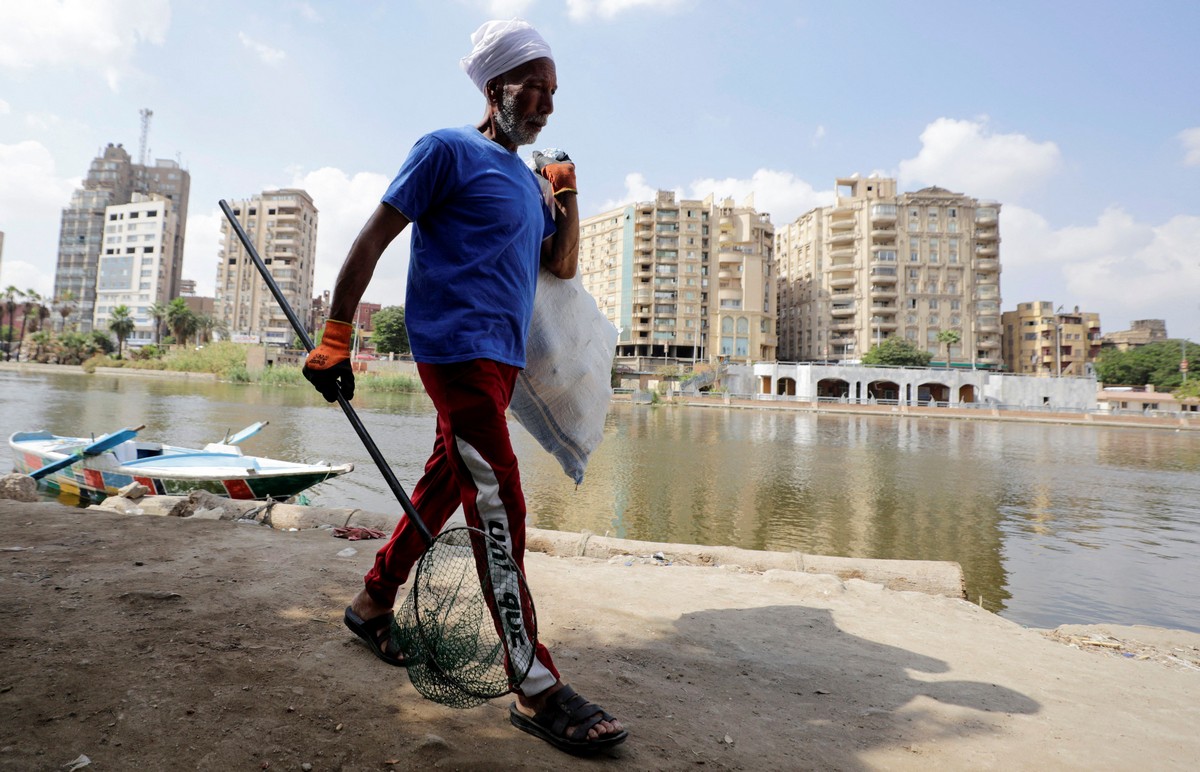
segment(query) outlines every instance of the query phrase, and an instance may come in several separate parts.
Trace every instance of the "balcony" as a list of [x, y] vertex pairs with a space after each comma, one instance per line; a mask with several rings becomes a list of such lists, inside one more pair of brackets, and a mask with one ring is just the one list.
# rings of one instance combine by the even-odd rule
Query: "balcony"
[[834, 249], [830, 251], [830, 257], [834, 259], [841, 258], [853, 258], [857, 251], [853, 248], [842, 248]]
[[897, 292], [895, 287], [889, 287], [873, 285], [870, 288], [870, 294], [872, 298], [889, 299], [893, 299], [897, 297]]
[[999, 349], [1001, 345], [999, 341], [993, 340], [978, 341], [977, 348], [987, 350]]
[[845, 218], [855, 219], [856, 209], [852, 206], [835, 206], [831, 212], [831, 220], [847, 219]]
[[847, 244], [852, 243], [857, 237], [857, 231], [853, 229], [841, 231], [832, 233], [830, 240], [832, 244]]
[[853, 287], [856, 283], [856, 277], [852, 275], [847, 276], [842, 275], [831, 277], [829, 284], [831, 288], [836, 288]]
[[995, 259], [977, 259], [975, 263], [975, 268], [982, 272], [993, 272], [999, 270], [999, 262]]
[[831, 330], [839, 332], [853, 332], [857, 327], [856, 322], [843, 320], [841, 321], [836, 321], [829, 326]]
[[870, 276], [872, 283], [878, 284], [895, 285], [899, 279], [894, 275], [889, 275], [880, 274]]
[[840, 335], [838, 336], [834, 336], [830, 338], [830, 345], [851, 345], [855, 343], [856, 339], [854, 335]]
[[1001, 324], [994, 322], [988, 322], [986, 323], [978, 323], [976, 327], [977, 332], [982, 333], [1001, 333]]
[[897, 206], [894, 204], [874, 204], [870, 210], [870, 214], [872, 222], [895, 222], [897, 215]]
[[834, 317], [843, 317], [852, 316], [856, 313], [856, 309], [852, 304], [847, 306], [834, 306], [831, 310], [831, 315]]
[[995, 257], [998, 253], [998, 248], [996, 244], [990, 242], [985, 244], [977, 244], [975, 248], [975, 252], [977, 256]]
[[976, 209], [975, 214], [975, 221], [976, 225], [983, 225], [996, 224], [997, 220], [998, 210], [993, 207], [981, 207]]
[[830, 221], [830, 229], [835, 231], [837, 230], [850, 229], [854, 228], [857, 222], [857, 218], [844, 218], [840, 219], [834, 219]]

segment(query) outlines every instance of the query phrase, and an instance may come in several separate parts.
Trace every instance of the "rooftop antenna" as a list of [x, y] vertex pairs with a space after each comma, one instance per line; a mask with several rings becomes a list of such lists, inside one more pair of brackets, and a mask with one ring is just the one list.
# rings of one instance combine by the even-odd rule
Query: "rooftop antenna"
[[139, 111], [141, 119], [141, 129], [139, 149], [139, 164], [145, 166], [147, 162], [147, 156], [148, 150], [147, 143], [150, 120], [154, 112], [148, 108], [144, 108]]

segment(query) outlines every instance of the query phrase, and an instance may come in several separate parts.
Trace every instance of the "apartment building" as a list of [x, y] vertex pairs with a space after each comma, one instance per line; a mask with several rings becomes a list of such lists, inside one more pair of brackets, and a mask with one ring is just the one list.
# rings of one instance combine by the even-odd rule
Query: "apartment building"
[[175, 251], [183, 249], [177, 237], [180, 217], [174, 202], [161, 195], [133, 193], [131, 203], [112, 205], [105, 208], [105, 227], [98, 259], [92, 329], [107, 330], [115, 307], [126, 305], [136, 325], [125, 342], [134, 349], [156, 341], [156, 321], [150, 314], [150, 307], [157, 303], [166, 305], [173, 297], [172, 288], [179, 285], [178, 269], [182, 265]]
[[[307, 320], [311, 307], [318, 219], [317, 209], [308, 193], [298, 189], [282, 189], [264, 192], [249, 199], [230, 202], [230, 206], [298, 318]], [[214, 310], [216, 317], [235, 339], [287, 346], [294, 338], [295, 332], [230, 225], [222, 221], [222, 245], [219, 249]]]
[[1018, 303], [1017, 310], [1002, 313], [1004, 332], [1003, 350], [1005, 367], [1012, 372], [1022, 374], [1085, 376], [1100, 351], [1102, 340], [1099, 314], [1080, 311], [1077, 305], [1073, 311], [1066, 312], [1049, 301]]
[[167, 287], [169, 297], [177, 296], [182, 261], [191, 175], [174, 161], [157, 159], [154, 166], [136, 164], [122, 145], [110, 143], [92, 162], [81, 187], [75, 190], [69, 204], [62, 212], [53, 297], [60, 300], [70, 297], [77, 309], [80, 329], [86, 331], [92, 328], [95, 312], [99, 260], [106, 227], [106, 211], [109, 206], [126, 204], [132, 201], [133, 194], [159, 195], [174, 203], [178, 218], [171, 258], [176, 263], [169, 268], [173, 284]]
[[[934, 187], [897, 195], [895, 179], [854, 177], [836, 180], [837, 196], [835, 205], [813, 209], [776, 231], [779, 323], [779, 359], [785, 361], [819, 361], [857, 359], [884, 340], [897, 335], [932, 354], [936, 362], [996, 369], [1002, 365], [1000, 307], [999, 204]], [[942, 331], [955, 331], [959, 342], [948, 346], [938, 339]]]
[[1134, 320], [1129, 330], [1116, 331], [1105, 334], [1102, 339], [1102, 347], [1124, 351], [1157, 342], [1165, 341], [1169, 339], [1165, 320], [1159, 319]]
[[581, 222], [580, 269], [584, 286], [619, 332], [616, 357], [628, 364], [641, 367], [649, 360], [686, 361], [722, 360], [744, 362], [775, 359], [775, 295], [773, 287], [773, 228], [769, 215], [756, 212], [751, 199], [738, 206], [730, 199], [677, 200], [673, 191], [658, 191], [654, 201], [640, 202], [589, 217]]

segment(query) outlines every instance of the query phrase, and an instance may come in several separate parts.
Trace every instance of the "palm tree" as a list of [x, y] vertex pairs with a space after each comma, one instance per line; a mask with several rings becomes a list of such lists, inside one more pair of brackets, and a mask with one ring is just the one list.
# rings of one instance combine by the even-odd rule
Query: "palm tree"
[[13, 329], [15, 322], [15, 314], [17, 303], [17, 299], [25, 294], [14, 285], [10, 285], [3, 292], [5, 299], [5, 305], [7, 313], [8, 323], [6, 355], [6, 361], [11, 360], [12, 356], [11, 350], [12, 346]]
[[46, 321], [51, 315], [51, 310], [47, 303], [48, 298], [42, 297], [37, 309], [37, 331], [45, 331]]
[[37, 318], [35, 314], [40, 307], [42, 299], [40, 295], [33, 289], [28, 289], [24, 294], [25, 299], [23, 307], [22, 327], [17, 349], [18, 359], [19, 360], [25, 337], [29, 329], [29, 320], [31, 316]]
[[196, 326], [195, 316], [182, 298], [174, 298], [168, 306], [167, 321], [177, 344], [183, 344], [187, 338], [195, 332]]
[[167, 320], [169, 312], [169, 306], [157, 301], [148, 308], [148, 313], [154, 320], [155, 324], [154, 329], [155, 337], [154, 341], [156, 345], [161, 344], [161, 332], [164, 322]]
[[75, 308], [74, 302], [75, 298], [74, 292], [67, 290], [58, 298], [58, 311], [61, 317], [60, 333], [66, 333], [67, 318], [74, 312]]
[[206, 344], [210, 342], [213, 331], [217, 325], [217, 321], [212, 315], [203, 313], [195, 316], [195, 324], [198, 344]]
[[951, 347], [958, 344], [961, 340], [961, 334], [956, 330], [943, 330], [938, 333], [937, 337], [937, 341], [946, 345], [946, 351], [947, 355], [946, 362], [946, 367], [949, 368], [951, 364]]
[[124, 340], [132, 333], [135, 327], [135, 322], [130, 313], [130, 309], [125, 305], [118, 305], [111, 310], [108, 328], [114, 335], [117, 341], [117, 359], [122, 358]]

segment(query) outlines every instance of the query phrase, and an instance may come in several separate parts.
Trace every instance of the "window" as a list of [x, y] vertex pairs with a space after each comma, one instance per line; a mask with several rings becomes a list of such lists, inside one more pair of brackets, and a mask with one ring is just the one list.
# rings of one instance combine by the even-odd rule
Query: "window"
[[938, 308], [938, 299], [934, 298], [930, 298], [928, 302], [928, 307], [930, 310], [934, 310]]

